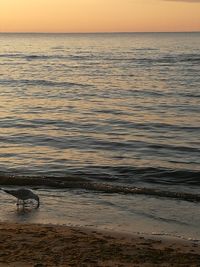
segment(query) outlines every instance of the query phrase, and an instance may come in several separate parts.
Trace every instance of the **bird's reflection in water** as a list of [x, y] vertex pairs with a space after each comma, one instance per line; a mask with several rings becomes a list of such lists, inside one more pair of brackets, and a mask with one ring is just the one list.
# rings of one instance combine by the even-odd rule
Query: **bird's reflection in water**
[[27, 203], [23, 205], [17, 205], [16, 212], [15, 210], [14, 217], [16, 218], [12, 218], [15, 220], [19, 222], [31, 222], [35, 217], [38, 213], [39, 210], [37, 209], [35, 209], [35, 207], [34, 203], [30, 202]]

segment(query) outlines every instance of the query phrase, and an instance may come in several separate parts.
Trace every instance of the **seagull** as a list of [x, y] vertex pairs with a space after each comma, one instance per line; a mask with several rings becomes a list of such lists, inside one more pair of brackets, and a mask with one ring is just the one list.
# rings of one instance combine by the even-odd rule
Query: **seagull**
[[25, 200], [32, 199], [36, 200], [37, 202], [37, 207], [35, 208], [39, 208], [40, 204], [39, 196], [34, 193], [29, 189], [23, 188], [12, 190], [4, 189], [0, 188], [0, 189], [9, 194], [17, 198], [17, 205], [19, 205], [19, 201], [21, 200], [23, 201], [23, 205], [25, 204]]

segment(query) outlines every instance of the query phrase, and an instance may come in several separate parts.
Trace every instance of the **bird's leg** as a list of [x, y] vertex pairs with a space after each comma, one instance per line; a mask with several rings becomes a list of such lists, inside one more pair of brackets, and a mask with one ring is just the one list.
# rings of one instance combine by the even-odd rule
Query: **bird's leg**
[[28, 204], [27, 200], [24, 200], [24, 206], [26, 207]]
[[19, 204], [19, 199], [17, 199], [17, 204], [15, 205], [19, 206], [20, 202]]
[[25, 203], [23, 199], [22, 211], [25, 212]]

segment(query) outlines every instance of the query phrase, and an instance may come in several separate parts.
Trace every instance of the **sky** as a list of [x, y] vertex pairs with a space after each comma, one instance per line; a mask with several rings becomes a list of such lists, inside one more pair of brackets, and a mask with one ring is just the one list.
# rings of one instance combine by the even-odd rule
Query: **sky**
[[160, 32], [165, 31], [169, 32], [184, 31], [200, 31], [200, 0], [0, 0], [0, 32]]

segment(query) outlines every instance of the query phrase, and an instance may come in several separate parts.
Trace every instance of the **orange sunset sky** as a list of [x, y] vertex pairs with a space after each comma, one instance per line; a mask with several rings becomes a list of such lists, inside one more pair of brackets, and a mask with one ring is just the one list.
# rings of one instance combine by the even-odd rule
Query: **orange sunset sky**
[[169, 31], [200, 31], [200, 0], [0, 0], [0, 32], [128, 32]]

